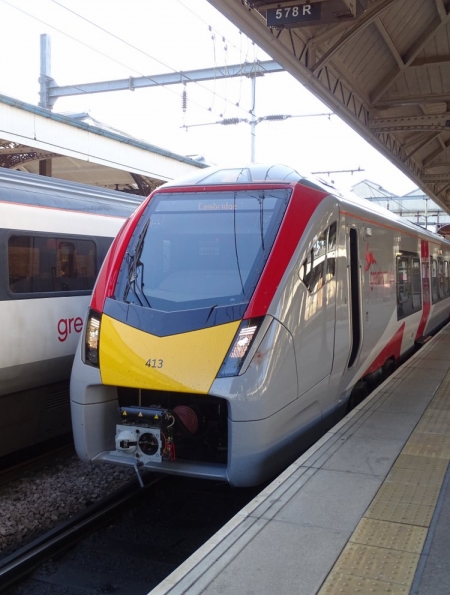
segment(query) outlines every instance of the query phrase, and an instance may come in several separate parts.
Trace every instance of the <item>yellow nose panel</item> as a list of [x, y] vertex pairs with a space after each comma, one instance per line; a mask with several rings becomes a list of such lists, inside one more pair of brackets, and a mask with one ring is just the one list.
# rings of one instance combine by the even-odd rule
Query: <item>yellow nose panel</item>
[[211, 385], [215, 378], [239, 326], [239, 321], [199, 330], [165, 337], [159, 337], [137, 329], [104, 315], [101, 321], [100, 344], [100, 370], [103, 383], [109, 385], [159, 390], [202, 393], [207, 394]]

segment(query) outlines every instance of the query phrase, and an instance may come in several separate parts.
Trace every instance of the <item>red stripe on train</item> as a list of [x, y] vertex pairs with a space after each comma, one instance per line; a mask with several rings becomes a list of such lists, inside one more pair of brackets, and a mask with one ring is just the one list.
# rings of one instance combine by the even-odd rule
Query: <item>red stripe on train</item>
[[296, 184], [278, 234], [264, 270], [244, 316], [247, 319], [265, 315], [272, 301], [278, 287], [303, 233], [315, 210], [320, 203], [329, 194], [320, 190]]
[[387, 360], [393, 357], [397, 360], [400, 358], [401, 348], [405, 327], [405, 323], [403, 323], [396, 332], [392, 338], [386, 346], [382, 350], [363, 375], [363, 377], [366, 375], [374, 372], [381, 368]]

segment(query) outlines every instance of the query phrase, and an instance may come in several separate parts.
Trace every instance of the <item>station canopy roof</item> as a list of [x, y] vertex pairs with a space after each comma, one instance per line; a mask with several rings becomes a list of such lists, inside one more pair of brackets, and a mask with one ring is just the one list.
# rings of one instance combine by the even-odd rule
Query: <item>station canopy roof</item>
[[273, 58], [389, 159], [441, 207], [450, 213], [450, 0], [315, 0], [308, 4], [300, 0], [274, 2], [270, 0], [208, 0]]
[[92, 119], [88, 114], [60, 114], [0, 94], [0, 167], [11, 168], [35, 174], [39, 173], [62, 179], [146, 196], [157, 187], [166, 182], [191, 173], [207, 165], [202, 162], [164, 149], [129, 136], [124, 133]]

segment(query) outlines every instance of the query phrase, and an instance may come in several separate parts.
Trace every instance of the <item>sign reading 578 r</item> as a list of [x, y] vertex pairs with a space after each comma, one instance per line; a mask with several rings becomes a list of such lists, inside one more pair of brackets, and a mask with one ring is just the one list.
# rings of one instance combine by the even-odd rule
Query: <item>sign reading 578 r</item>
[[272, 27], [283, 25], [321, 20], [321, 3], [315, 3], [313, 4], [303, 4], [295, 6], [289, 6], [281, 8], [272, 9], [268, 9], [266, 13], [267, 26]]

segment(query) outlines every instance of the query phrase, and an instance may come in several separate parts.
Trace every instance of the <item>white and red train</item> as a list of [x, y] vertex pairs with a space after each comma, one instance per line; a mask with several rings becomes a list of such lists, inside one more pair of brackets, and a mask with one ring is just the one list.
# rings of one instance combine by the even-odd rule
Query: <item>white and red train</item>
[[26, 173], [0, 168], [0, 320], [1, 338], [0, 363], [0, 457], [71, 431], [69, 391], [69, 381], [73, 358], [97, 273], [111, 243], [124, 221], [142, 201], [142, 197]]
[[341, 196], [321, 183], [310, 181], [287, 167], [254, 165], [241, 168], [203, 170], [190, 179], [168, 184], [156, 190], [127, 221], [111, 247], [96, 284], [71, 376], [71, 408], [76, 449], [82, 460], [147, 468], [162, 472], [225, 480], [236, 486], [252, 486], [273, 477], [297, 457], [317, 435], [326, 431], [373, 378], [388, 373], [402, 357], [448, 320], [450, 309], [450, 243], [368, 202]]

